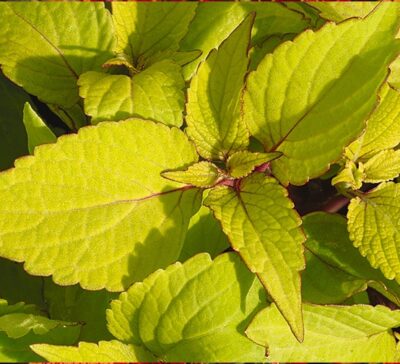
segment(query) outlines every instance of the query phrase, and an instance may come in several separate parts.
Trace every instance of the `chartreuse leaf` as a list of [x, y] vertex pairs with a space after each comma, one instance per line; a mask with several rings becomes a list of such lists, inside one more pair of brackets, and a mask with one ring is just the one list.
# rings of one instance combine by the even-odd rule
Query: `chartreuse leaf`
[[102, 64], [108, 59], [112, 57], [112, 49], [114, 45], [114, 37], [110, 16], [102, 3], [81, 3], [77, 2], [43, 3], [32, 2], [28, 3], [15, 2], [0, 4], [0, 21], [2, 25], [0, 32], [0, 64], [5, 75], [32, 94], [39, 97], [42, 101], [67, 107], [73, 106], [79, 100], [78, 89], [76, 83], [79, 75], [89, 70], [100, 70]]
[[153, 4], [131, 3], [120, 3], [116, 2], [112, 4], [113, 17], [118, 43], [117, 50], [129, 56], [132, 59], [134, 67], [140, 65], [145, 59], [163, 51], [174, 51], [178, 50], [179, 43], [186, 33], [188, 28], [189, 23], [193, 18], [197, 4], [193, 3], [157, 3]]
[[71, 285], [79, 282], [83, 288], [95, 290], [105, 288], [111, 291], [120, 291], [135, 281], [140, 280], [156, 269], [167, 265], [176, 260], [179, 255], [190, 217], [198, 208], [201, 193], [195, 189], [165, 179], [159, 175], [164, 170], [184, 167], [197, 161], [195, 150], [182, 131], [140, 119], [131, 119], [120, 123], [103, 123], [95, 127], [82, 128], [77, 135], [70, 135], [59, 138], [57, 143], [40, 146], [35, 151], [35, 156], [18, 160], [14, 169], [0, 175], [0, 222], [0, 256], [17, 261], [25, 261], [25, 268], [29, 273], [37, 275], [53, 275], [54, 282], [64, 285]]
[[366, 175], [365, 182], [376, 183], [391, 180], [399, 176], [400, 172], [400, 150], [389, 149], [380, 152], [366, 162], [364, 166]]
[[145, 62], [144, 66], [147, 67], [154, 63], [161, 61], [165, 59], [170, 59], [174, 62], [181, 66], [183, 66], [191, 62], [199, 57], [203, 53], [199, 50], [178, 52], [174, 52], [169, 50], [157, 53], [151, 57]]
[[251, 173], [256, 167], [268, 162], [281, 156], [281, 153], [277, 152], [273, 153], [255, 153], [247, 151], [240, 151], [233, 154], [228, 158], [227, 163], [227, 168], [230, 175], [235, 178], [239, 178], [244, 177]]
[[130, 287], [128, 291], [121, 293], [118, 300], [112, 301], [106, 313], [107, 317], [107, 326], [111, 334], [123, 342], [132, 343], [136, 345], [142, 345], [142, 340], [139, 331], [139, 323], [140, 309], [146, 294], [157, 279], [164, 274], [171, 274], [175, 269], [179, 269], [180, 264], [179, 262], [166, 268], [167, 273], [162, 273], [165, 271], [157, 270], [145, 278], [143, 282], [139, 282]]
[[375, 105], [379, 88], [387, 75], [387, 67], [399, 51], [399, 45], [395, 39], [399, 21], [398, 8], [393, 9], [389, 4], [382, 4], [365, 19], [352, 19], [338, 25], [329, 23], [316, 32], [306, 30], [292, 42], [286, 42], [277, 48], [274, 53], [265, 57], [256, 70], [249, 75], [244, 100], [244, 108], [245, 118], [251, 134], [262, 142], [266, 151], [279, 151], [283, 153], [282, 157], [272, 162], [272, 171], [283, 184], [301, 185], [311, 178], [321, 175], [335, 159], [338, 159], [344, 147], [362, 131], [364, 121]]
[[300, 229], [301, 220], [293, 208], [293, 204], [287, 196], [287, 192], [276, 180], [261, 173], [256, 173], [242, 180], [238, 189], [222, 186], [212, 190], [205, 201], [206, 205], [212, 209], [217, 219], [221, 222], [223, 230], [228, 237], [232, 246], [240, 255], [252, 272], [256, 274], [291, 326], [293, 332], [300, 341], [303, 337], [303, 327], [301, 307], [301, 285], [299, 271], [304, 269], [303, 245], [304, 237]]
[[[390, 73], [388, 78], [388, 82], [390, 85], [392, 87], [398, 91], [400, 91], [400, 57], [396, 57], [398, 58], [390, 65]], [[397, 35], [397, 38], [400, 38], [400, 31]], [[398, 6], [398, 4], [393, 4], [393, 6]]]
[[189, 30], [182, 41], [180, 49], [185, 51], [198, 50], [202, 50], [202, 56], [189, 64], [184, 68], [185, 78], [188, 79], [195, 71], [199, 63], [204, 60], [213, 48], [218, 48], [220, 45], [245, 18], [252, 12], [256, 13], [255, 23], [252, 32], [252, 43], [257, 44], [262, 43], [267, 37], [276, 34], [298, 33], [310, 26], [308, 22], [300, 13], [291, 10], [279, 3], [264, 3], [264, 4], [249, 2], [217, 2], [210, 4], [205, 4], [199, 3], [196, 10], [196, 14], [189, 26]]
[[28, 145], [29, 151], [32, 155], [36, 146], [44, 144], [53, 143], [58, 139], [54, 134], [30, 105], [29, 103], [25, 103], [23, 114], [23, 120], [27, 134], [28, 138]]
[[115, 340], [111, 341], [101, 341], [97, 344], [92, 343], [80, 342], [78, 347], [70, 346], [58, 346], [46, 344], [36, 344], [31, 346], [33, 351], [47, 360], [53, 362], [117, 362], [156, 362], [156, 358], [141, 347], [129, 344], [125, 344]]
[[379, 151], [396, 147], [400, 142], [400, 93], [392, 89], [385, 83], [379, 93], [380, 102], [368, 119], [367, 123], [367, 127], [364, 134], [346, 148], [346, 155], [351, 159], [364, 161], [369, 159]]
[[290, 333], [289, 327], [274, 304], [259, 313], [246, 331], [247, 336], [257, 343], [266, 347], [268, 354], [267, 361], [298, 362], [302, 361], [311, 362], [329, 362], [333, 361], [346, 362], [384, 362], [393, 361], [396, 348], [394, 336], [389, 329], [400, 326], [400, 310], [393, 311], [383, 306], [354, 305], [350, 306], [322, 306], [303, 304], [305, 334], [304, 343], [298, 343]]
[[391, 72], [388, 78], [388, 83], [394, 88], [398, 91], [400, 91], [400, 59], [399, 57], [391, 64], [390, 68]]
[[[218, 221], [217, 221], [208, 207], [202, 205], [198, 212], [191, 218], [185, 240], [180, 256], [178, 260], [183, 261], [199, 253], [206, 252], [213, 258], [225, 250], [230, 246], [226, 236], [223, 232]], [[209, 190], [205, 190], [203, 193], [203, 201], [208, 194]]]
[[400, 129], [399, 125], [400, 117], [400, 107], [399, 109], [400, 94], [388, 86], [388, 84], [384, 84], [379, 94], [380, 102], [367, 121], [367, 128], [363, 134], [345, 149], [346, 164], [344, 169], [332, 180], [332, 184], [342, 183], [345, 187], [347, 186], [355, 190], [361, 188], [363, 182], [376, 183], [394, 179], [400, 174], [400, 156], [399, 152], [389, 148], [396, 147], [400, 141]]
[[[399, 362], [400, 360], [400, 342], [398, 341], [396, 345], [396, 353], [394, 358], [394, 362]], [[397, 333], [396, 332], [394, 333], [396, 338], [399, 339], [399, 337]]]
[[319, 15], [325, 19], [330, 20], [337, 22], [341, 22], [346, 19], [356, 17], [360, 17], [362, 18], [368, 15], [377, 5], [377, 3], [368, 1], [358, 4], [350, 2], [312, 2], [310, 5], [320, 11]]
[[400, 229], [398, 217], [400, 213], [400, 190], [399, 185], [392, 182], [380, 184], [377, 188], [351, 200], [347, 214], [350, 237], [355, 247], [359, 249], [362, 255], [367, 257], [372, 267], [381, 269], [386, 278], [395, 280], [400, 283], [400, 262], [399, 258], [400, 250]]
[[80, 87], [80, 96], [84, 98], [84, 104], [85, 112], [92, 117], [91, 124], [96, 124], [101, 121], [112, 120], [120, 120], [135, 116], [146, 118], [173, 126], [181, 126], [183, 121], [184, 95], [183, 91], [184, 83], [180, 66], [171, 61], [166, 60], [154, 64], [148, 68], [132, 77], [121, 75], [113, 75], [97, 72], [88, 72], [81, 76], [78, 83]]
[[221, 173], [217, 166], [210, 162], [206, 161], [202, 161], [189, 166], [187, 169], [183, 170], [169, 171], [165, 171], [161, 173], [163, 177], [176, 182], [192, 185], [198, 187], [208, 187], [212, 186], [218, 182], [221, 177]]
[[23, 117], [22, 114], [24, 103], [30, 100], [29, 96], [21, 89], [11, 82], [0, 72], [0, 106], [1, 110], [0, 117], [0, 170], [8, 168], [12, 166], [15, 159], [23, 155], [28, 154], [27, 143], [27, 138], [24, 126], [22, 122]]
[[[9, 338], [16, 339], [22, 337], [32, 331], [34, 334], [41, 335], [45, 334], [57, 327], [78, 326], [77, 324], [59, 321], [51, 320], [43, 315], [34, 305], [26, 305], [21, 303], [10, 306], [8, 305], [7, 301], [0, 299], [0, 331], [5, 332]], [[80, 331], [78, 327], [76, 331]]]
[[194, 142], [200, 155], [207, 159], [224, 159], [229, 155], [238, 150], [245, 149], [248, 144], [248, 132], [242, 120], [240, 110], [242, 90], [244, 85], [244, 79], [248, 64], [247, 54], [249, 45], [251, 28], [254, 18], [254, 14], [247, 17], [231, 34], [217, 50], [213, 50], [205, 61], [200, 65], [196, 75], [192, 78], [188, 92], [188, 100], [186, 106], [187, 115], [186, 120], [188, 125], [186, 132]]
[[249, 53], [250, 57], [250, 61], [249, 68], [252, 71], [256, 69], [261, 61], [268, 53], [272, 53], [275, 48], [285, 41], [291, 40], [297, 35], [291, 33], [290, 34], [280, 35], [273, 35], [267, 38], [262, 44], [253, 46]]
[[351, 160], [347, 160], [344, 167], [332, 180], [332, 185], [342, 186], [345, 188], [350, 188], [356, 190], [361, 188], [362, 184], [366, 177], [365, 171], [364, 164], [360, 162], [357, 164]]
[[243, 330], [254, 315], [266, 301], [264, 296], [260, 301], [261, 286], [256, 278], [241, 261], [239, 256], [233, 253], [219, 255], [213, 262], [207, 254], [199, 254], [182, 264], [178, 263], [170, 266], [164, 271], [157, 271], [140, 283], [135, 284], [117, 300], [111, 303], [111, 308], [108, 312], [109, 330], [119, 339], [125, 342], [142, 345], [159, 358], [166, 361], [262, 361], [264, 357], [264, 351], [262, 347], [252, 344], [243, 334]]
[[[308, 251], [323, 264], [330, 269], [332, 273], [336, 272], [335, 276], [339, 277], [341, 271], [346, 274], [344, 281], [352, 281], [347, 275], [351, 276], [355, 287], [360, 280], [377, 290], [398, 305], [400, 304], [400, 287], [395, 281], [391, 281], [385, 278], [379, 270], [372, 268], [368, 262], [353, 245], [350, 239], [347, 229], [347, 221], [343, 216], [336, 214], [331, 214], [320, 212], [316, 212], [306, 215], [303, 219], [303, 228], [307, 237], [306, 244], [306, 251]], [[309, 284], [317, 288], [313, 292], [328, 296], [332, 294], [331, 288], [331, 284], [322, 285], [323, 279], [318, 275], [313, 275], [312, 265], [307, 260], [306, 269], [302, 276], [302, 288], [308, 290]], [[341, 281], [336, 280], [337, 284]], [[335, 302], [339, 302], [338, 298]], [[316, 292], [318, 288], [320, 291]]]
[[73, 286], [59, 286], [54, 284], [50, 279], [46, 279], [43, 289], [44, 295], [47, 305], [50, 318], [64, 321], [77, 322], [82, 324], [80, 335], [80, 341], [97, 342], [101, 340], [111, 340], [112, 336], [107, 329], [106, 324], [106, 317], [105, 313], [111, 300], [117, 298], [117, 294], [103, 290], [99, 291], [90, 291], [84, 290], [77, 285]]
[[[170, 50], [166, 50], [155, 54], [145, 61], [143, 67], [146, 68], [150, 66], [155, 63], [168, 59], [181, 66], [185, 65], [200, 56], [201, 51], [180, 52], [175, 52]], [[125, 67], [128, 71], [131, 76], [136, 74], [142, 71], [132, 65], [131, 61], [127, 55], [120, 52], [117, 56], [109, 60], [103, 64], [103, 68], [107, 68], [121, 66]]]

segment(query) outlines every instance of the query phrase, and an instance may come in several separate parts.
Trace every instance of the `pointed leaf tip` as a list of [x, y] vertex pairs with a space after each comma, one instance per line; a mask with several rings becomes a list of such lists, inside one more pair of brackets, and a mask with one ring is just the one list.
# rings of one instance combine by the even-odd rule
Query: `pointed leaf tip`
[[173, 181], [187, 184], [192, 185], [198, 187], [209, 187], [215, 185], [219, 180], [222, 176], [220, 171], [212, 162], [203, 161], [189, 166], [186, 170], [166, 171], [161, 172], [161, 175], [165, 178]]
[[247, 151], [240, 151], [233, 154], [228, 158], [227, 163], [227, 168], [230, 175], [235, 178], [241, 178], [246, 176], [252, 172], [255, 168], [263, 164], [267, 163], [280, 157], [282, 154], [281, 152], [261, 153], [255, 153]]
[[200, 155], [207, 159], [223, 159], [236, 151], [245, 149], [249, 141], [248, 132], [242, 120], [241, 111], [241, 97], [248, 64], [248, 50], [254, 14], [250, 14], [222, 43], [217, 49], [212, 50], [204, 62], [200, 64], [197, 72], [193, 77], [188, 90], [187, 105], [187, 134], [193, 140]]
[[238, 191], [226, 186], [220, 186], [211, 190], [204, 203], [214, 212], [215, 216], [221, 223], [223, 230], [228, 237], [232, 248], [237, 251], [251, 271], [256, 274], [270, 295], [277, 305], [290, 326], [292, 331], [298, 340], [302, 341], [304, 336], [301, 303], [301, 285], [300, 272], [306, 267], [303, 252], [304, 234], [300, 228], [301, 220], [297, 213], [293, 208], [293, 203], [287, 196], [287, 191], [273, 178], [267, 177], [262, 173], [255, 173], [242, 180]]
[[51, 130], [40, 117], [31, 106], [28, 102], [24, 104], [23, 115], [23, 123], [24, 123], [28, 138], [28, 146], [30, 154], [33, 154], [35, 147], [39, 145], [52, 143], [56, 142], [57, 138]]

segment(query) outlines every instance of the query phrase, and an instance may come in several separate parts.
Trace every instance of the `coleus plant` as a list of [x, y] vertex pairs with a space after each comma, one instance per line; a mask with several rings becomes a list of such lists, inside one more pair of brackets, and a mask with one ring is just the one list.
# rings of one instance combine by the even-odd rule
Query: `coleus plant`
[[[0, 3], [0, 56], [1, 74], [0, 161], [4, 171], [0, 175], [0, 357], [4, 361], [201, 361], [394, 361], [399, 357], [395, 330], [400, 324], [400, 240], [399, 229], [400, 195], [396, 181], [400, 173], [400, 96], [398, 88], [399, 6], [394, 3], [118, 3], [29, 3]], [[303, 207], [292, 202], [294, 186], [306, 186], [315, 181], [326, 181], [336, 187], [335, 206], [299, 216]]]

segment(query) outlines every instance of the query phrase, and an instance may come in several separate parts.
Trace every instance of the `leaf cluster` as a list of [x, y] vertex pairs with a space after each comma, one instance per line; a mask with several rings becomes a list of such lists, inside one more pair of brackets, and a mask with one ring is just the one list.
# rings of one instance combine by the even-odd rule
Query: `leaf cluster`
[[[203, 3], [181, 2], [147, 3], [39, 2], [0, 2], [0, 106], [0, 203], [0, 361], [6, 361], [235, 362], [298, 361], [394, 362], [400, 357], [396, 330], [400, 327], [400, 92], [400, 45], [399, 41], [400, 7], [395, 3]], [[294, 192], [329, 184], [329, 192], [309, 214], [305, 197]]]

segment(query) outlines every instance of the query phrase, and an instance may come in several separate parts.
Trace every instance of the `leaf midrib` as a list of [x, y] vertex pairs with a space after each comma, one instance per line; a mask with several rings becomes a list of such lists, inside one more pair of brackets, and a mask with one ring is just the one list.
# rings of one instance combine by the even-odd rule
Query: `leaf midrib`
[[171, 193], [178, 192], [183, 192], [195, 188], [194, 186], [190, 185], [186, 185], [179, 188], [174, 189], [151, 194], [143, 197], [131, 199], [127, 199], [117, 200], [101, 204], [63, 210], [48, 211], [32, 210], [20, 211], [20, 212], [13, 210], [14, 211], [4, 210], [0, 210], [0, 214], [15, 214], [19, 213], [28, 215], [29, 214], [33, 215], [42, 214], [50, 215], [63, 213], [70, 212], [74, 212], [87, 210], [124, 204], [140, 202], [166, 195]]
[[44, 39], [56, 52], [61, 58], [64, 63], [66, 67], [70, 72], [74, 78], [78, 79], [80, 77], [79, 76], [68, 62], [65, 56], [59, 48], [44, 34], [33, 24], [21, 14], [16, 11], [10, 4], [7, 4], [10, 9], [14, 14], [28, 25]]
[[[327, 97], [333, 88], [337, 86], [338, 82], [340, 82], [344, 73], [345, 75], [353, 67], [354, 61], [358, 57], [354, 56], [343, 70], [341, 74], [341, 77], [336, 79], [337, 82], [332, 82], [330, 86], [323, 92], [322, 97], [319, 97], [313, 105], [307, 110], [305, 112], [294, 124], [284, 136], [280, 137], [280, 139], [269, 151], [273, 152], [277, 150], [289, 137], [299, 125], [309, 114], [313, 112], [318, 105]], [[369, 37], [365, 41], [358, 54], [361, 54], [364, 50], [366, 46], [369, 42]], [[341, 41], [342, 36], [335, 40], [335, 44]], [[354, 27], [354, 22], [353, 25]], [[365, 124], [365, 119], [364, 122]]]
[[[159, 21], [151, 27], [147, 29], [145, 27], [146, 21], [144, 25], [140, 30], [139, 35], [142, 35], [138, 38], [140, 39], [137, 46], [138, 52], [137, 58], [138, 58], [145, 55], [148, 51], [152, 49], [157, 45], [164, 40], [164, 37], [158, 39], [153, 43], [146, 48], [143, 44], [143, 40], [145, 39], [145, 35], [151, 34], [156, 27], [157, 27], [164, 22], [176, 7], [175, 5], [172, 9], [165, 9], [167, 10], [163, 15]], [[145, 19], [147, 22], [148, 18], [148, 8], [147, 6], [146, 11]], [[172, 32], [179, 24], [179, 22], [178, 21], [175, 26], [170, 30], [171, 34]], [[130, 41], [131, 50], [132, 49], [132, 45]]]

